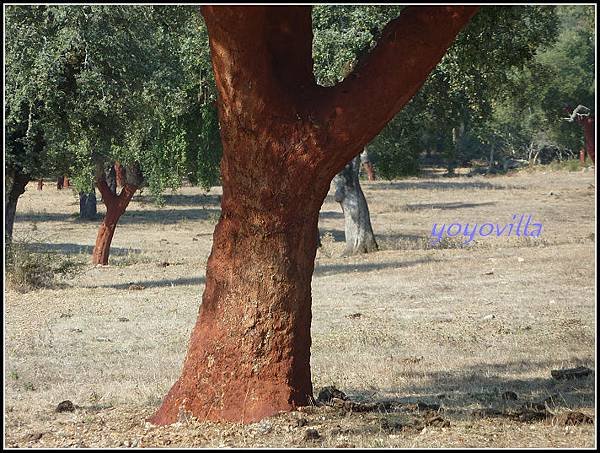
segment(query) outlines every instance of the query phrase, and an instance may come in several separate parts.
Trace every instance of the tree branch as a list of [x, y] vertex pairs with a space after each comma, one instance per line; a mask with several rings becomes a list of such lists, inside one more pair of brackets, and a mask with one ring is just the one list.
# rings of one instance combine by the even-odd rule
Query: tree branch
[[311, 6], [202, 6], [201, 11], [208, 29], [212, 60], [216, 83], [223, 106], [240, 118], [263, 112], [268, 106], [268, 110], [283, 114], [291, 112], [290, 105], [301, 105], [301, 99], [317, 87], [313, 72]]
[[376, 46], [357, 66], [353, 72], [340, 83], [326, 90], [319, 109], [330, 135], [327, 148], [322, 155], [323, 165], [329, 167], [330, 174], [335, 174], [354, 156], [362, 150], [418, 91], [430, 73], [439, 62], [460, 31], [478, 10], [476, 6], [415, 6], [405, 8], [399, 17], [385, 27]]

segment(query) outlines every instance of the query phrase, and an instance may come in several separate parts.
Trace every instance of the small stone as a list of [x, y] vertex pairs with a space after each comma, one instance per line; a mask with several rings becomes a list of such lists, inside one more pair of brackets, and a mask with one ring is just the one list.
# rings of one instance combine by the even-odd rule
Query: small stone
[[515, 392], [511, 391], [505, 391], [501, 396], [502, 399], [505, 400], [516, 400], [518, 399], [518, 395]]
[[347, 398], [346, 394], [339, 390], [333, 386], [328, 386], [321, 389], [318, 395], [317, 400], [318, 402], [325, 403], [331, 402], [332, 398], [337, 398], [342, 400], [346, 400]]
[[62, 412], [71, 412], [75, 411], [75, 407], [73, 403], [69, 400], [65, 400], [58, 404], [58, 405], [55, 410], [55, 412], [61, 413]]
[[306, 440], [316, 440], [320, 438], [321, 437], [319, 433], [316, 429], [310, 428], [306, 430], [304, 438]]
[[128, 290], [143, 290], [146, 288], [142, 285], [136, 284], [131, 284], [128, 288]]
[[583, 366], [579, 366], [579, 367], [568, 369], [551, 370], [551, 374], [554, 379], [560, 380], [567, 379], [565, 380], [580, 378], [585, 377], [591, 374], [592, 370], [588, 368]]
[[518, 257], [517, 260], [519, 262], [523, 262], [525, 261], [524, 258], [520, 257]]
[[40, 432], [35, 432], [37, 433], [32, 433], [27, 436], [26, 435], [26, 440], [31, 442], [35, 442], [41, 439], [44, 433]]
[[493, 275], [494, 273], [494, 271], [488, 271], [486, 272], [485, 272], [481, 275]]
[[71, 327], [70, 332], [78, 333], [82, 333], [82, 330], [78, 328], [72, 328]]
[[494, 314], [491, 314], [487, 315], [482, 318], [481, 317], [481, 321], [488, 321], [494, 319], [495, 319], [495, 315]]
[[129, 322], [130, 320], [128, 318], [124, 317], [119, 317], [117, 320], [120, 322]]

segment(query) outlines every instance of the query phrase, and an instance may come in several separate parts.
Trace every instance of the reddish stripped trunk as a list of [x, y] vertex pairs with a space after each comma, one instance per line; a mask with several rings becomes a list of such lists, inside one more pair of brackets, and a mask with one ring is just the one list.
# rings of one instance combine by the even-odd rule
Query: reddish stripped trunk
[[63, 188], [69, 188], [70, 186], [70, 182], [68, 177], [66, 176], [64, 176], [63, 179]]
[[253, 7], [205, 6], [201, 8], [208, 28], [215, 79], [219, 94], [219, 118], [223, 149], [221, 166], [223, 190], [221, 218], [215, 230], [212, 251], [207, 264], [205, 291], [181, 375], [151, 420], [155, 424], [171, 424], [186, 412], [201, 420], [224, 420], [248, 423], [276, 413], [309, 404], [312, 399], [310, 364], [311, 280], [316, 252], [318, 214], [332, 179], [373, 138], [410, 98], [414, 95], [457, 34], [477, 9], [469, 7], [409, 7], [382, 32], [382, 38], [367, 60], [339, 85], [329, 88], [318, 86], [313, 73], [311, 7]]
[[588, 155], [593, 163], [595, 164], [595, 117], [586, 117], [579, 121], [582, 125], [584, 130], [585, 146]]
[[38, 179], [37, 186], [37, 190], [41, 191], [43, 187], [43, 181], [41, 178], [39, 181]]
[[95, 264], [107, 265], [109, 258], [111, 242], [119, 219], [126, 209], [138, 186], [131, 185], [126, 183], [121, 192], [118, 196], [112, 193], [108, 185], [104, 179], [97, 180], [97, 186], [100, 192], [107, 211], [104, 220], [100, 226], [92, 256], [92, 263]]

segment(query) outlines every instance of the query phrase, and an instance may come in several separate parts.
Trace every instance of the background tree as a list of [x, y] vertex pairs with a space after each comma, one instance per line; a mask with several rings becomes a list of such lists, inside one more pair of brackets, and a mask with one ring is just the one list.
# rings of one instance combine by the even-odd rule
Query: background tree
[[[35, 99], [44, 109], [44, 117], [34, 124], [42, 133], [45, 141], [43, 157], [36, 160], [35, 171], [68, 171], [84, 202], [95, 199], [95, 186], [106, 183], [105, 171], [117, 161], [135, 170], [119, 203], [109, 202], [102, 187], [103, 200], [107, 206], [107, 215], [100, 228], [92, 261], [107, 264], [112, 236], [116, 223], [141, 182], [141, 175], [159, 203], [164, 188], [178, 188], [186, 178], [206, 186], [215, 183], [220, 147], [215, 138], [218, 134], [218, 125], [215, 121], [215, 94], [208, 66], [208, 47], [205, 28], [195, 7], [61, 6], [40, 7], [14, 6], [9, 11], [9, 23], [15, 27], [9, 37], [14, 78], [10, 92], [15, 104], [30, 105]], [[31, 69], [40, 67], [38, 79], [31, 77]], [[23, 30], [32, 35], [40, 39], [23, 38]], [[22, 130], [26, 118], [21, 115]], [[20, 153], [26, 157], [34, 154]]]

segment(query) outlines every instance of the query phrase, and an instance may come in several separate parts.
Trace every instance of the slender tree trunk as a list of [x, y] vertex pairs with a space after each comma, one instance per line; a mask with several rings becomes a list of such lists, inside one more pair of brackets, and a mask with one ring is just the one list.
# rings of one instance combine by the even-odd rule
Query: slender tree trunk
[[63, 179], [63, 188], [69, 188], [70, 186], [70, 182], [68, 176], [64, 176]]
[[37, 183], [37, 189], [38, 191], [42, 191], [43, 185], [43, 179], [39, 179]]
[[118, 161], [114, 163], [114, 167], [116, 182], [117, 187], [120, 188], [124, 186], [125, 180], [125, 169]]
[[7, 171], [9, 185], [8, 189], [5, 193], [5, 237], [7, 242], [11, 241], [13, 236], [13, 231], [17, 205], [19, 197], [25, 192], [25, 188], [29, 181], [28, 177], [18, 171], [12, 171], [10, 176]]
[[369, 154], [367, 149], [366, 147], [360, 155], [360, 161], [364, 168], [367, 173], [368, 180], [371, 181], [375, 181], [375, 175], [374, 168], [370, 160]]
[[126, 183], [121, 192], [118, 196], [114, 195], [106, 182], [103, 178], [97, 181], [97, 186], [100, 192], [107, 211], [102, 223], [100, 226], [92, 256], [92, 263], [95, 264], [107, 265], [109, 260], [110, 248], [113, 236], [119, 219], [126, 209], [130, 201], [138, 187], [137, 186]]
[[114, 165], [112, 165], [106, 169], [105, 175], [105, 179], [112, 193], [116, 195], [117, 191], [117, 176], [116, 171]]
[[89, 193], [83, 192], [79, 192], [80, 207], [80, 211], [79, 218], [85, 220], [95, 220], [97, 216], [97, 202], [95, 190]]
[[214, 234], [212, 251], [207, 264], [205, 292], [180, 378], [175, 383], [151, 421], [157, 424], [173, 423], [187, 411], [199, 419], [250, 422], [309, 403], [312, 399], [310, 364], [311, 281], [317, 244], [318, 213], [333, 177], [346, 166], [418, 90], [460, 30], [477, 9], [468, 7], [409, 7], [383, 30], [381, 40], [361, 65], [341, 83], [332, 88], [318, 87], [313, 73], [311, 7], [256, 7], [202, 6], [202, 11], [209, 34], [213, 67], [219, 95], [219, 115], [223, 152], [221, 167], [223, 190], [220, 219]]
[[64, 185], [64, 176], [59, 176], [57, 179], [57, 190], [62, 190]]
[[587, 153], [591, 160], [595, 166], [595, 117], [587, 117], [581, 121], [584, 130], [585, 146]]
[[360, 185], [359, 174], [361, 157], [357, 156], [335, 177], [333, 181], [335, 189], [335, 199], [341, 206], [344, 213], [345, 223], [345, 234], [346, 246], [344, 251], [344, 255], [350, 255], [363, 253], [367, 253], [378, 250], [378, 246], [374, 236], [371, 224], [368, 206], [364, 194]]

